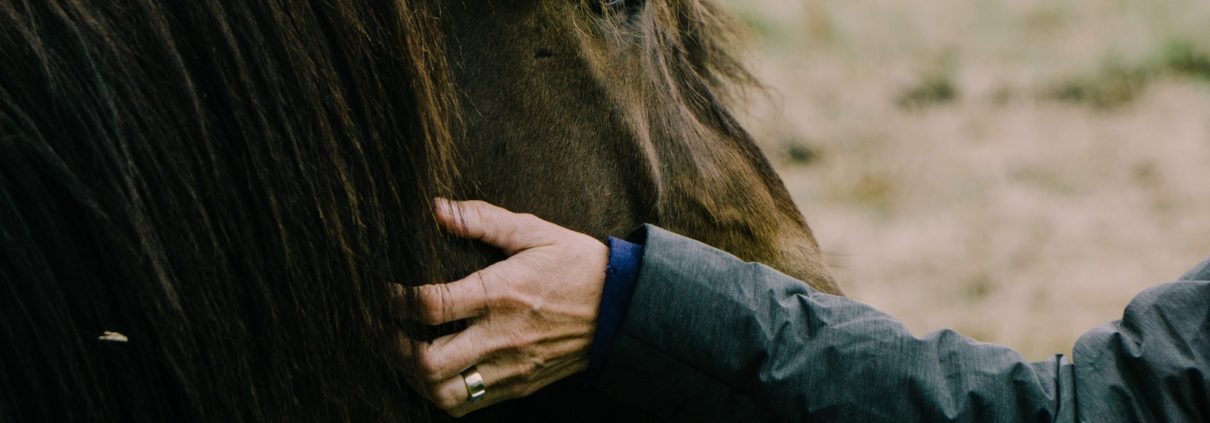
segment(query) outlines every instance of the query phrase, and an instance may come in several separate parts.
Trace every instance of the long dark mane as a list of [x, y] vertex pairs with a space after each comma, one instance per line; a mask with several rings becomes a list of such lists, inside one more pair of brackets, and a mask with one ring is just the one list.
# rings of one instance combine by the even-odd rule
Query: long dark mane
[[606, 36], [616, 38], [618, 43], [638, 42], [644, 58], [642, 78], [650, 82], [647, 101], [658, 102], [679, 112], [668, 115], [670, 120], [675, 120], [677, 129], [691, 133], [717, 131], [725, 135], [745, 140], [751, 138], [732, 116], [730, 110], [742, 100], [751, 88], [763, 88], [737, 55], [738, 50], [749, 35], [742, 24], [715, 2], [710, 0], [673, 0], [659, 1], [631, 0], [623, 2], [643, 9], [641, 13], [628, 17], [625, 9], [600, 9], [600, 1], [584, 0], [585, 7], [596, 8], [602, 13], [616, 15], [598, 30]]
[[[402, 420], [422, 409], [390, 365], [387, 351], [396, 331], [388, 301], [388, 281], [423, 280], [439, 272], [429, 200], [453, 187], [450, 126], [452, 92], [430, 1], [291, 1], [5, 0], [0, 2], [0, 290], [0, 421]], [[127, 342], [99, 339], [107, 330], [127, 337]]]

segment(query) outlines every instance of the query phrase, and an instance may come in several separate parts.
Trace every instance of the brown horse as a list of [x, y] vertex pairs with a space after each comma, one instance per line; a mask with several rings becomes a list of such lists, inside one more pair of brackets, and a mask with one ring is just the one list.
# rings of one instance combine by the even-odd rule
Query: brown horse
[[[463, 0], [327, 1], [0, 0], [0, 322], [0, 421], [165, 420], [409, 420], [426, 417], [425, 402], [407, 391], [391, 361], [399, 311], [389, 304], [389, 281], [420, 283], [457, 278], [499, 257], [437, 233], [428, 202], [435, 195], [482, 198], [596, 235], [620, 235], [641, 222], [655, 223], [785, 271], [829, 292], [837, 292], [803, 219], [751, 139], [727, 112], [729, 94], [753, 81], [730, 54], [732, 24], [718, 6], [705, 0]], [[633, 415], [570, 384], [562, 384], [479, 417], [487, 419], [524, 415], [599, 417]]]

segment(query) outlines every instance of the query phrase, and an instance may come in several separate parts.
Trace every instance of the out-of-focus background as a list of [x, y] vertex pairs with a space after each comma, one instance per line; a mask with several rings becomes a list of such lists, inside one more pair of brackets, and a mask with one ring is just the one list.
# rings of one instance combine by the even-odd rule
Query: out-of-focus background
[[754, 29], [749, 60], [773, 95], [753, 98], [745, 119], [776, 165], [814, 230], [846, 293], [901, 318], [916, 334], [949, 327], [982, 341], [1009, 345], [1033, 360], [1068, 351], [1080, 333], [1117, 317], [1132, 297], [1149, 286], [1174, 279], [1210, 253], [1210, 2], [1199, 0], [932, 0], [918, 3], [889, 0], [727, 0], [727, 4]]

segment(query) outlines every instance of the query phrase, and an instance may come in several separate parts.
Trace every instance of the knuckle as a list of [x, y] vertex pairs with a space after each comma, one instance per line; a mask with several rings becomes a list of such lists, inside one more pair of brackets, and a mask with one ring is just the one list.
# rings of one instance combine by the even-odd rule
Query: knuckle
[[435, 295], [429, 295], [424, 298], [419, 305], [418, 315], [423, 323], [434, 324], [440, 322], [443, 313], [444, 301], [441, 296]]
[[449, 284], [430, 284], [419, 287], [414, 291], [416, 294], [416, 299], [413, 304], [417, 307], [412, 314], [424, 323], [434, 324], [439, 323], [451, 301]]
[[547, 317], [544, 308], [546, 301], [544, 298], [536, 296], [527, 296], [518, 300], [523, 305], [527, 317], [533, 321], [544, 321]]
[[432, 383], [438, 383], [441, 379], [440, 368], [441, 364], [437, 358], [432, 354], [422, 353], [417, 356], [416, 365], [421, 377], [427, 382]]

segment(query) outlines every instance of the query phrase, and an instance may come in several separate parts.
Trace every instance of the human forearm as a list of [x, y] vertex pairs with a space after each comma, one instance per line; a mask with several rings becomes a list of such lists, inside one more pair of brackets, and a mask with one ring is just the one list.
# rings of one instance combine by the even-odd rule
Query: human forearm
[[697, 242], [649, 227], [640, 276], [624, 322], [598, 383], [603, 390], [632, 404], [681, 420], [954, 421], [1210, 421], [1210, 261], [1203, 263], [1177, 282], [1153, 287], [1132, 300], [1122, 319], [1091, 331], [1076, 342], [1074, 365], [1060, 356], [1033, 364], [1008, 348], [976, 342], [949, 330], [914, 338], [898, 321], [859, 302], [814, 292], [810, 287], [761, 265], [746, 263]]
[[1070, 370], [1054, 360], [1034, 365], [1007, 348], [978, 343], [949, 331], [915, 339], [899, 322], [869, 307], [847, 299], [815, 293], [808, 286], [761, 265], [743, 263], [727, 254], [650, 227], [644, 263], [628, 316], [598, 383], [603, 390], [649, 409], [684, 418], [717, 416], [737, 411], [727, 407], [749, 408], [745, 400], [775, 418], [789, 420], [836, 417], [860, 420], [894, 416], [897, 421], [984, 421], [1047, 420], [1059, 413], [1058, 377], [1070, 378]]

